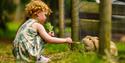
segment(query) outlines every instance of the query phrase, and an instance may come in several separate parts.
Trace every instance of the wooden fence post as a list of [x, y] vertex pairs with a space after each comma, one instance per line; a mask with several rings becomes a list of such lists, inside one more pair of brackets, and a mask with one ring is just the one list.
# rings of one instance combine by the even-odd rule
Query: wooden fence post
[[100, 40], [99, 45], [99, 53], [103, 55], [105, 54], [105, 50], [107, 50], [109, 53], [110, 47], [111, 33], [111, 21], [112, 9], [112, 5], [111, 1], [113, 0], [100, 0], [100, 27], [99, 32], [100, 30], [99, 35], [99, 42]]

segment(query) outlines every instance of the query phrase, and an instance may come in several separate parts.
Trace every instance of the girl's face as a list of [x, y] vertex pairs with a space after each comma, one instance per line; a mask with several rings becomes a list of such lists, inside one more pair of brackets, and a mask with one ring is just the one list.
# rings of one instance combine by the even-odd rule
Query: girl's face
[[46, 20], [46, 13], [44, 12], [40, 12], [37, 14], [39, 22], [42, 24], [44, 24], [44, 23]]

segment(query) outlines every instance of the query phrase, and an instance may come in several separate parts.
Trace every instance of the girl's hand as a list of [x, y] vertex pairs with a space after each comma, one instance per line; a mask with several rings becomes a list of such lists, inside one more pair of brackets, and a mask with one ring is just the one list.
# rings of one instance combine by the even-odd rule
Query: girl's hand
[[54, 32], [49, 32], [48, 34], [53, 37], [54, 36], [55, 36]]
[[66, 43], [73, 43], [71, 38], [69, 37], [67, 38], [66, 39]]

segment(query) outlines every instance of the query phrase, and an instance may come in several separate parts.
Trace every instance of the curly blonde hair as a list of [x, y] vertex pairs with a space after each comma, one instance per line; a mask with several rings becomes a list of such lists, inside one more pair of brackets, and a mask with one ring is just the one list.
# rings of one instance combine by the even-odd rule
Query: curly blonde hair
[[43, 2], [40, 0], [33, 0], [27, 4], [25, 10], [27, 16], [29, 17], [36, 16], [37, 13], [41, 11], [44, 12], [46, 12], [47, 15], [51, 15], [49, 14], [52, 13], [51, 9]]

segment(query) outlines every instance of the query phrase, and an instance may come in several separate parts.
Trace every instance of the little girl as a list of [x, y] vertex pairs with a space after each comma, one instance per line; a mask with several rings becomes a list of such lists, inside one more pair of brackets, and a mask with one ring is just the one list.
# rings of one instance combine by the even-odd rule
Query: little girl
[[19, 29], [13, 42], [13, 48], [14, 46], [13, 52], [16, 59], [17, 60], [25, 61], [22, 63], [27, 62], [31, 62], [34, 57], [35, 57], [37, 62], [47, 63], [49, 60], [50, 59], [43, 56], [40, 54], [43, 48], [45, 42], [50, 43], [72, 43], [72, 39], [70, 37], [64, 38], [60, 38], [52, 37], [53, 34], [48, 33], [50, 34], [48, 34], [44, 28], [43, 25], [45, 23], [46, 19], [46, 15], [50, 15], [51, 11], [47, 5], [43, 2], [40, 0], [32, 0], [31, 2], [27, 4], [25, 9], [26, 13], [27, 16], [30, 17]]

